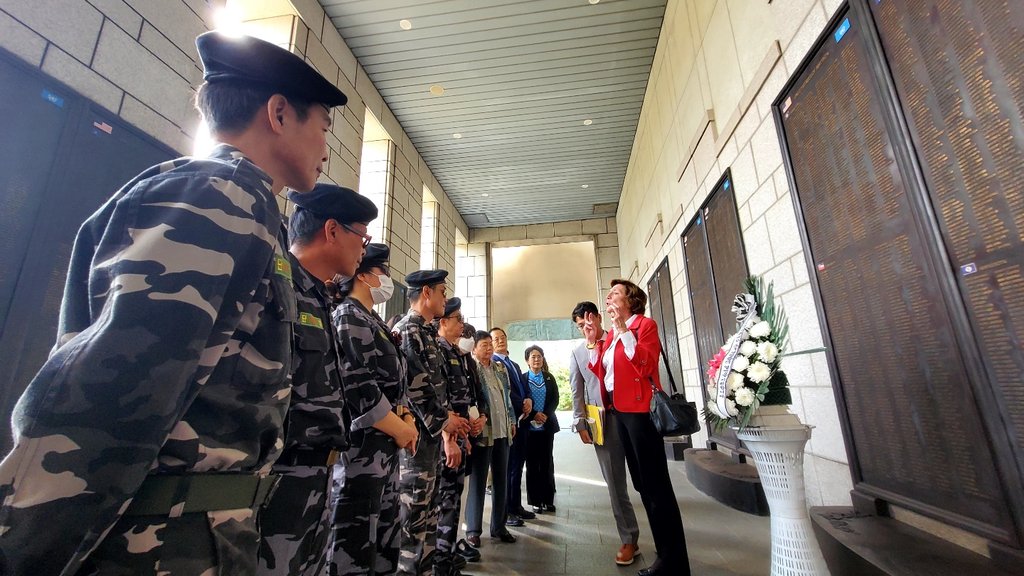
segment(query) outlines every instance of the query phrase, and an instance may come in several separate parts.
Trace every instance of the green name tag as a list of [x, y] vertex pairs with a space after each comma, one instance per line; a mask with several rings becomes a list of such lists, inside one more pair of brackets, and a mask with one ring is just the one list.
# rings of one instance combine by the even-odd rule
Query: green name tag
[[302, 325], [314, 327], [322, 330], [324, 328], [322, 320], [316, 316], [306, 312], [301, 312], [299, 315], [299, 323]]
[[449, 360], [452, 365], [459, 366], [460, 364], [459, 360], [453, 358]]
[[292, 272], [290, 264], [287, 258], [279, 255], [275, 255], [274, 262], [274, 269], [275, 273], [289, 280], [292, 280]]

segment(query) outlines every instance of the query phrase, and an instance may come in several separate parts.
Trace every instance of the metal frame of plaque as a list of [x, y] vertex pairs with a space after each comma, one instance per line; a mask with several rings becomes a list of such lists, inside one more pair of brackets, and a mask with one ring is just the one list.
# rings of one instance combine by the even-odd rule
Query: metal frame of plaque
[[[887, 515], [890, 502], [987, 538], [992, 556], [1020, 562], [1024, 559], [1024, 458], [1014, 440], [1007, 411], [987, 364], [955, 272], [964, 270], [950, 256], [912, 128], [893, 73], [894, 58], [908, 58], [908, 53], [887, 55], [873, 9], [878, 3], [897, 0], [851, 0], [839, 9], [772, 105], [803, 246], [808, 256], [809, 275], [821, 325], [853, 481], [855, 506], [862, 512]], [[919, 368], [915, 349], [895, 350], [906, 369], [906, 380], [890, 379], [880, 385], [850, 371], [853, 345], [836, 337], [858, 337], [850, 322], [873, 328], [876, 342], [885, 330], [935, 329], [940, 335], [930, 341], [946, 355], [935, 376]], [[885, 261], [886, 255], [909, 255], [917, 282], [900, 286], [907, 304], [919, 304], [907, 317], [924, 322], [894, 326], [877, 317], [902, 311], [886, 309], [886, 294], [872, 295], [881, 311], [865, 309], [862, 318], [841, 317], [830, 326], [830, 314], [843, 314], [844, 307], [836, 303], [838, 280], [822, 280], [828, 273], [855, 276], [865, 270], [881, 278], [891, 269], [894, 284], [908, 270]], [[800, 101], [796, 98], [811, 93], [830, 62], [852, 68], [842, 50], [857, 50], [857, 98], [850, 98], [832, 85], [827, 95], [849, 107], [860, 106], [855, 126], [825, 126], [843, 119], [829, 110], [813, 110], [822, 130], [789, 134], [805, 125], [789, 119], [802, 103], [808, 111], [816, 100]], [[847, 228], [822, 224], [828, 220], [812, 211], [849, 202], [851, 217], [881, 221], [859, 221]], [[812, 149], [810, 139], [832, 130], [834, 148], [820, 147], [821, 160], [809, 152], [795, 160], [792, 145]], [[870, 231], [862, 245], [840, 254], [828, 239], [848, 241], [854, 225]], [[858, 161], [865, 163], [872, 180], [853, 180]], [[945, 486], [927, 485], [917, 474], [938, 478], [947, 475]], [[890, 240], [884, 252], [856, 252]], [[932, 443], [950, 447], [939, 459]], [[831, 165], [812, 174], [809, 162]], [[876, 256], [874, 260], [842, 259], [859, 254]], [[833, 182], [825, 170], [847, 172]], [[938, 1], [914, 6], [941, 10]], [[886, 222], [903, 222], [902, 229], [885, 228]], [[857, 342], [865, 351], [878, 344]], [[870, 430], [871, 423], [881, 423], [880, 429]], [[949, 498], [935, 496], [944, 489]], [[840, 187], [841, 182], [861, 186]], [[847, 137], [854, 132], [863, 139]]]

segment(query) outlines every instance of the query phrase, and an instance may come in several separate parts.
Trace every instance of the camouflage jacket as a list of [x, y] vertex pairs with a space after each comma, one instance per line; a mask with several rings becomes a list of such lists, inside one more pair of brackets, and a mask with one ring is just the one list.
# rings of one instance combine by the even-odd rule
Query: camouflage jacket
[[293, 255], [289, 254], [297, 300], [297, 321], [295, 328], [292, 398], [286, 427], [285, 448], [306, 447], [344, 450], [348, 445], [345, 403], [339, 369], [340, 360], [331, 319], [331, 305], [325, 294], [323, 282], [310, 275]]
[[333, 312], [338, 342], [341, 349], [341, 373], [348, 414], [351, 420], [351, 430], [356, 431], [371, 427], [397, 405], [407, 406], [406, 393], [406, 359], [400, 352], [390, 330], [385, 323], [374, 311], [366, 309], [363, 304], [354, 298], [348, 296]]
[[[118, 191], [79, 229], [70, 263], [56, 346], [17, 404], [13, 420], [15, 448], [0, 465], [0, 557], [8, 574], [74, 573], [116, 523], [148, 473], [235, 472], [266, 474], [282, 449], [282, 426], [290, 395], [290, 357], [295, 305], [279, 210], [269, 176], [232, 147], [221, 144], [207, 159], [179, 158], [148, 169]], [[258, 538], [252, 511], [234, 512], [242, 521], [242, 535], [255, 544]], [[220, 517], [210, 521], [216, 533]]]
[[440, 353], [445, 364], [448, 384], [447, 393], [453, 411], [464, 417], [468, 417], [468, 411], [473, 402], [470, 378], [466, 361], [460, 354], [458, 350], [442, 337], [438, 339]]
[[393, 328], [401, 337], [401, 350], [408, 363], [407, 392], [410, 409], [414, 414], [423, 431], [434, 437], [439, 435], [447, 422], [450, 405], [448, 398], [444, 363], [438, 348], [436, 331], [428, 324], [424, 322], [423, 316], [414, 310], [410, 310]]

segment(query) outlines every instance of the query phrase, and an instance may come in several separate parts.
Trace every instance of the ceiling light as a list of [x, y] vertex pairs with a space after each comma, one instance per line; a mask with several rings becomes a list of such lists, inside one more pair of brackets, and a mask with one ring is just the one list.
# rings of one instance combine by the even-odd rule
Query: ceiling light
[[588, 184], [584, 184], [580, 187], [584, 189], [590, 188]]
[[440, 85], [435, 84], [435, 85], [430, 86], [429, 91], [433, 96], [439, 96], [443, 95], [445, 91], [443, 87]]
[[483, 197], [487, 197], [490, 195], [487, 193], [482, 193], [481, 196]]
[[399, 26], [404, 30], [408, 30], [412, 29], [412, 24], [410, 20], [404, 19], [399, 22]]
[[590, 119], [586, 119], [583, 121], [583, 125], [588, 126], [592, 124], [594, 122]]
[[588, 0], [591, 5], [595, 5], [599, 3], [601, 1], [599, 0]]
[[455, 133], [451, 136], [456, 139], [460, 139], [462, 138], [462, 134], [460, 133]]
[[213, 15], [214, 19], [215, 29], [228, 36], [235, 38], [241, 37], [244, 33], [243, 26], [243, 16], [237, 7], [229, 7], [225, 5], [215, 11]]

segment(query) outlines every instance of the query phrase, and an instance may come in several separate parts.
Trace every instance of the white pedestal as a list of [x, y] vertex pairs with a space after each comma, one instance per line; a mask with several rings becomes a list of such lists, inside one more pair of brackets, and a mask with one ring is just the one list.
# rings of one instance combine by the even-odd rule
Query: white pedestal
[[[743, 441], [752, 453], [771, 512], [771, 576], [829, 576], [828, 570], [815, 537], [806, 507], [803, 468], [804, 447], [811, 434], [811, 427], [800, 424], [798, 419], [782, 407], [762, 407], [759, 413], [765, 408], [782, 408], [784, 413], [772, 410], [754, 417], [746, 429], [736, 430], [737, 438]], [[789, 417], [797, 423], [782, 426], [752, 427], [766, 420], [789, 421]]]

